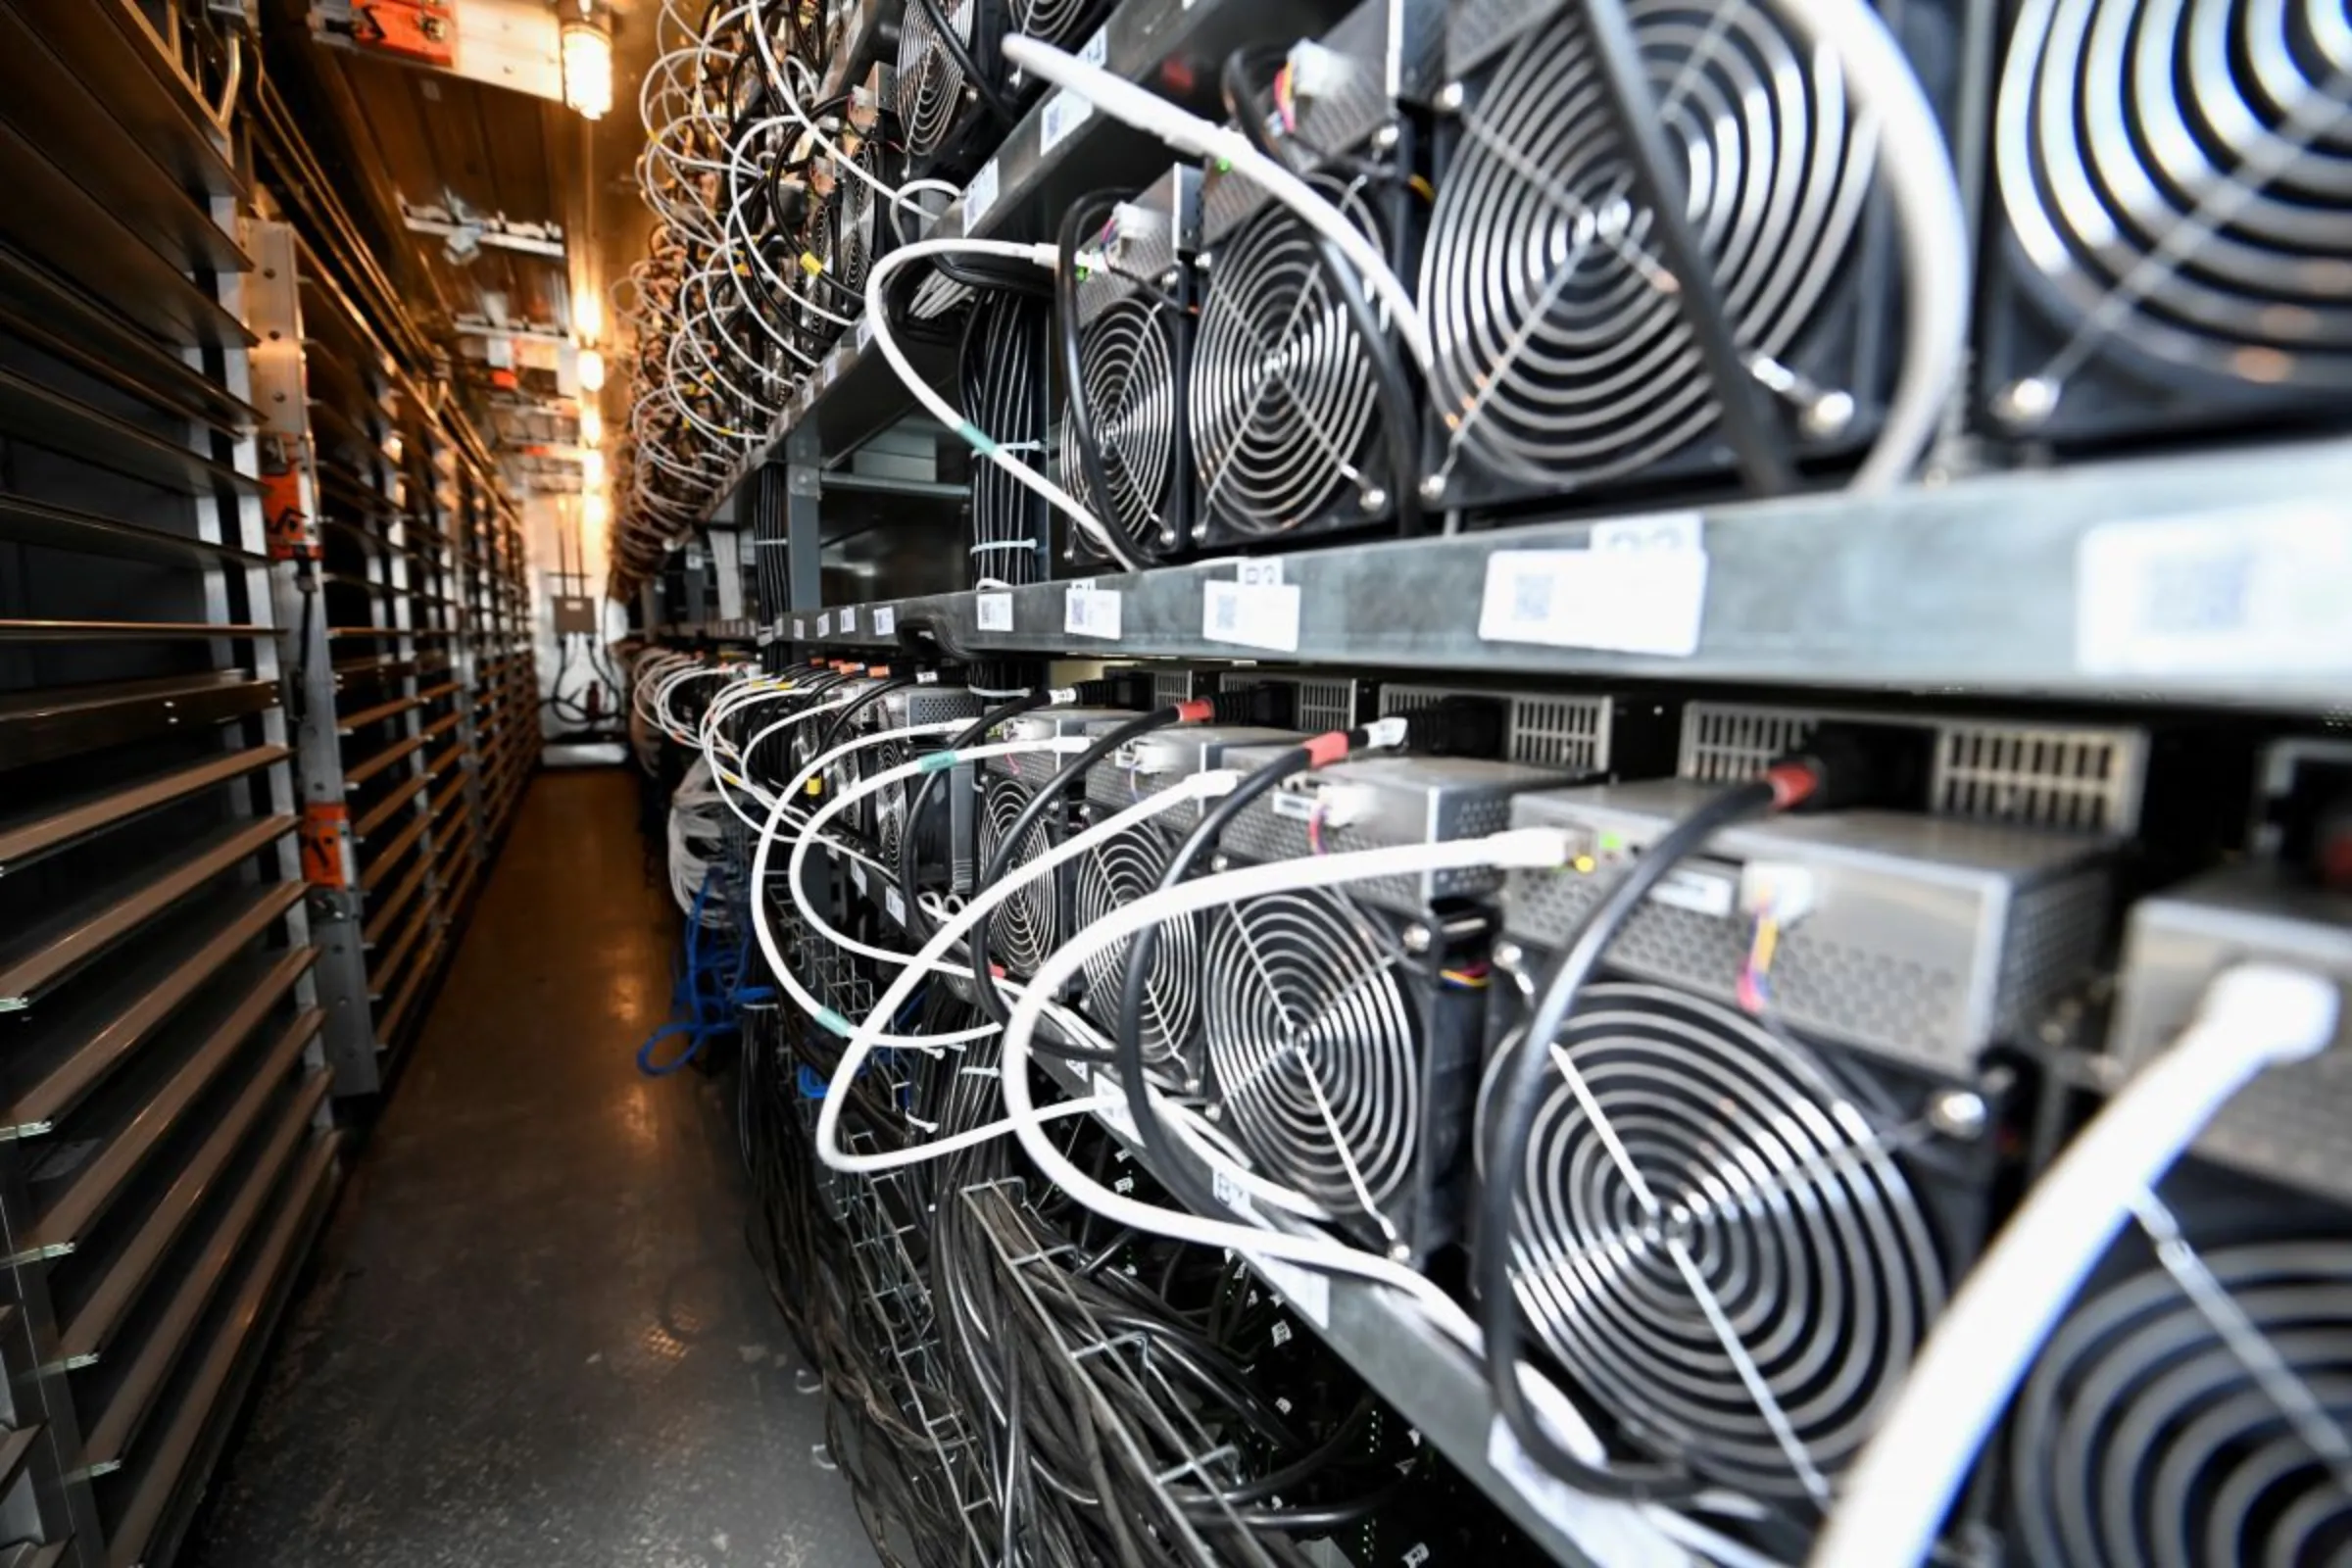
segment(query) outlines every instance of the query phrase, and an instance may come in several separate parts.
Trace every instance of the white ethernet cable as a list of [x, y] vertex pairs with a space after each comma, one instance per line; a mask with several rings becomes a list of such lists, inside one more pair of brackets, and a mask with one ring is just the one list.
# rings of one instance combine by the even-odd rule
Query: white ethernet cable
[[[1860, 110], [1880, 120], [1880, 161], [1905, 243], [1905, 355], [1880, 435], [1848, 486], [1859, 493], [1882, 493], [1906, 477], [1936, 436], [1965, 363], [1973, 285], [1965, 210], [1942, 130], [1915, 74], [1882, 19], [1860, 0], [1778, 0], [1779, 10], [1814, 47], [1837, 55]], [[1381, 254], [1341, 212], [1290, 170], [1258, 152], [1242, 133], [1197, 117], [1111, 73], [1029, 37], [1013, 34], [1004, 39], [1004, 53], [1017, 68], [1077, 95], [1111, 117], [1161, 137], [1172, 149], [1225, 165], [1258, 184], [1342, 251], [1389, 312], [1424, 374], [1431, 374], [1435, 350], [1417, 302]]]
[[[1088, 740], [1075, 736], [998, 744], [937, 754], [886, 771], [842, 794], [845, 803], [900, 780], [945, 765], [937, 758], [967, 760], [1039, 750], [1057, 751], [1083, 750]], [[781, 985], [803, 1010], [832, 1032], [847, 1036], [854, 1031], [849, 1021], [808, 991], [788, 970], [767, 920], [764, 899], [753, 900], [754, 931], [762, 953]], [[752, 880], [754, 887], [765, 887], [772, 851], [793, 791], [781, 791], [762, 827], [753, 856]], [[922, 1036], [876, 1035], [865, 1044], [904, 1049], [930, 1049], [995, 1034], [994, 1021], [982, 1028], [946, 1035]], [[911, 971], [919, 975], [927, 964]]]
[[[1014, 1128], [1013, 1118], [901, 1150], [862, 1155], [844, 1151], [838, 1144], [839, 1104], [874, 1048], [883, 1042], [881, 1030], [926, 975], [980, 918], [1031, 882], [1113, 837], [1181, 805], [1230, 793], [1242, 776], [1231, 769], [1216, 769], [1195, 774], [1060, 843], [978, 894], [960, 911], [940, 926], [877, 1001], [864, 1022], [851, 1029], [826, 1099], [831, 1110], [820, 1107], [815, 1140], [819, 1159], [830, 1168], [862, 1174], [900, 1167], [992, 1140]], [[1115, 1109], [1123, 1097], [1110, 1094], [1024, 1113], [1030, 1123], [1064, 1115]], [[1054, 992], [1033, 982], [1020, 992], [1023, 1004], [1035, 1000], [1040, 1016]], [[927, 760], [880, 774], [881, 781], [927, 771]], [[933, 1046], [967, 1036], [929, 1037]], [[1089, 743], [1086, 737], [1061, 737], [1079, 742], [1079, 751]], [[995, 1034], [993, 1021], [975, 1034]]]
[[872, 263], [866, 282], [864, 321], [870, 325], [874, 341], [904, 384], [924, 408], [980, 455], [1065, 514], [1125, 571], [1142, 569], [1120, 548], [1103, 522], [1064, 488], [1010, 453], [964, 417], [913, 367], [896, 341], [884, 303], [884, 288], [889, 278], [907, 263], [939, 255], [963, 254], [993, 256], [1027, 261], [1052, 270], [1055, 264], [1055, 246], [974, 239], [925, 239], [896, 248]]
[[1809, 1559], [1814, 1568], [1908, 1568], [1926, 1557], [1964, 1473], [2039, 1347], [2140, 1198], [2230, 1097], [2266, 1067], [2316, 1055], [2334, 1034], [2339, 1003], [2333, 983], [2278, 964], [2247, 963], [2213, 980], [2190, 1026], [2116, 1094], [2035, 1184], [1963, 1282], [1915, 1361], [1896, 1402], [1864, 1448]]

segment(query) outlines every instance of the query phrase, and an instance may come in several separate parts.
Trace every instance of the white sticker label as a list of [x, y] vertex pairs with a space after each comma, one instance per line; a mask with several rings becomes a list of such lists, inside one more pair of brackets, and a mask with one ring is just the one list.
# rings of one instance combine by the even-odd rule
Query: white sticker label
[[1092, 115], [1093, 105], [1087, 100], [1065, 89], [1055, 92], [1042, 108], [1039, 150], [1041, 157], [1050, 151]]
[[1250, 1255], [1250, 1262], [1294, 1310], [1319, 1328], [1327, 1328], [1330, 1320], [1330, 1278], [1326, 1275], [1286, 1261]]
[[850, 865], [851, 880], [860, 894], [868, 893], [868, 880], [866, 871], [862, 861], [851, 860]]
[[818, 615], [816, 622], [816, 636], [820, 638], [828, 637], [831, 633], [832, 619], [830, 612]]
[[855, 347], [861, 356], [872, 342], [875, 333], [870, 319], [861, 316], [857, 324], [855, 335]]
[[845, 607], [840, 612], [840, 629], [845, 633], [854, 632], [857, 628], [858, 612], [856, 607]]
[[823, 387], [829, 388], [837, 378], [840, 370], [841, 362], [837, 356], [828, 356], [823, 366], [820, 381]]
[[1242, 584], [1281, 584], [1284, 580], [1281, 558], [1265, 558], [1257, 560], [1246, 560], [1238, 563], [1237, 579]]
[[792, 633], [794, 641], [806, 641], [808, 636], [806, 620], [801, 618], [795, 618], [792, 622]]
[[1543, 1517], [1592, 1560], [1625, 1568], [1686, 1568], [1692, 1558], [1645, 1517], [1639, 1504], [1596, 1497], [1580, 1491], [1539, 1467], [1508, 1428], [1505, 1418], [1497, 1414], [1490, 1431], [1487, 1455], [1490, 1468], [1509, 1482]]
[[759, 629], [756, 640], [759, 647], [765, 648], [773, 645], [777, 639], [775, 632], [763, 625]]
[[983, 631], [1010, 632], [1013, 628], [1013, 614], [1012, 596], [1007, 593], [983, 593], [976, 596], [975, 607], [976, 629]]
[[903, 895], [896, 885], [886, 884], [884, 891], [884, 903], [891, 919], [902, 926], [906, 923], [906, 906]]
[[1220, 1204], [1239, 1215], [1254, 1218], [1256, 1211], [1254, 1205], [1248, 1194], [1225, 1170], [1212, 1170], [1212, 1194]]
[[1736, 904], [1737, 883], [1732, 877], [1682, 866], [1667, 871], [1647, 896], [1650, 900], [1719, 918], [1730, 918]]
[[1091, 1080], [1094, 1095], [1106, 1101], [1096, 1112], [1099, 1118], [1116, 1131], [1131, 1139], [1138, 1138], [1138, 1130], [1128, 1107], [1120, 1081], [1109, 1068], [1097, 1068]]
[[1108, 53], [1107, 24], [1095, 30], [1077, 55], [1080, 60], [1099, 68], [1106, 65]]
[[880, 607], [875, 610], [872, 616], [872, 629], [876, 636], [892, 636], [895, 632], [895, 607]]
[[1683, 658], [1695, 654], [1701, 637], [1708, 561], [1702, 550], [1619, 548], [1573, 551], [1498, 551], [1488, 560], [1479, 629], [1481, 639]]
[[1116, 641], [1121, 635], [1121, 595], [1119, 591], [1073, 586], [1065, 594], [1064, 631], [1070, 634]]
[[1267, 804], [1273, 815], [1304, 821], [1311, 818], [1318, 803], [1315, 797], [1298, 790], [1276, 788], [1267, 798]]
[[1297, 584], [1210, 581], [1203, 585], [1201, 633], [1204, 639], [1275, 651], [1296, 652], [1299, 644], [1300, 591]]
[[982, 219], [998, 197], [1000, 176], [998, 163], [992, 159], [968, 183], [962, 196], [962, 221], [964, 234], [974, 233]]
[[2082, 671], [2107, 675], [2239, 674], [2341, 670], [2352, 658], [2352, 520], [2336, 502], [2315, 501], [2151, 522], [2114, 522], [2088, 530], [2078, 544], [2076, 569], [2076, 658]]

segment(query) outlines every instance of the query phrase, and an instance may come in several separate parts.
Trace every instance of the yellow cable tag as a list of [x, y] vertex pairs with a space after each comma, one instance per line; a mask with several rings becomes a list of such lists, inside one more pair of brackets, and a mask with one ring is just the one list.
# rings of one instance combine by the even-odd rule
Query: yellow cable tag
[[812, 777], [806, 786], [806, 794], [813, 797], [822, 793], [823, 786], [821, 780]]
[[824, 272], [824, 263], [811, 253], [803, 252], [798, 260], [803, 270], [810, 276], [818, 276]]

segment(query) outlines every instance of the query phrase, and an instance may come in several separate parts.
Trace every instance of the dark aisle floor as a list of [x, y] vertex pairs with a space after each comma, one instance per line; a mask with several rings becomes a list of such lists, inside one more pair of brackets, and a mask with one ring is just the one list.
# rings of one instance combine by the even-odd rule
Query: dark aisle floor
[[365, 1150], [241, 1445], [230, 1454], [188, 1558], [204, 1568], [844, 1568], [875, 1562], [841, 1476], [818, 1467], [823, 1396], [797, 1393], [790, 1343], [745, 1248], [730, 1121], [712, 1084], [691, 1072], [656, 1082], [636, 1073], [633, 1050], [667, 1011], [672, 917], [645, 876], [629, 776], [605, 770], [537, 779], [388, 1111]]

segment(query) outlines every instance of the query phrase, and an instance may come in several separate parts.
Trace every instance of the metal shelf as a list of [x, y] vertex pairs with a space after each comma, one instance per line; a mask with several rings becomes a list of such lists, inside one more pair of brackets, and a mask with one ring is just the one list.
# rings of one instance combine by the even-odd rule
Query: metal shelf
[[[900, 628], [927, 621], [956, 653], [1258, 660], [1616, 679], [1639, 678], [2244, 705], [2284, 711], [2339, 712], [2352, 682], [2352, 623], [2331, 609], [2352, 602], [2352, 531], [2319, 500], [2352, 491], [2352, 441], [2337, 440], [1990, 475], [1874, 497], [1826, 494], [1703, 506], [1628, 518], [1569, 520], [1444, 537], [1329, 547], [1259, 560], [1248, 569], [1277, 578], [1237, 591], [1235, 559], [1089, 580], [1094, 591], [1115, 595], [1115, 636], [1072, 631], [1071, 583], [887, 601], [842, 609], [784, 617], [769, 634], [826, 650], [878, 646], [875, 612]], [[1529, 582], [1562, 561], [1583, 571], [1597, 529], [1603, 544], [1664, 532], [1704, 550], [1698, 568], [1667, 572], [1688, 603], [1643, 570], [1591, 579], [1619, 597], [1591, 618], [1501, 604], [1502, 636], [1481, 635], [1489, 586]], [[1687, 614], [1696, 632], [1688, 657], [1558, 644], [1621, 635], [1632, 610], [1640, 633]], [[2243, 588], [2180, 605], [2165, 598], [2182, 573]], [[1244, 606], [1222, 636], [1204, 629], [1209, 595]]]

